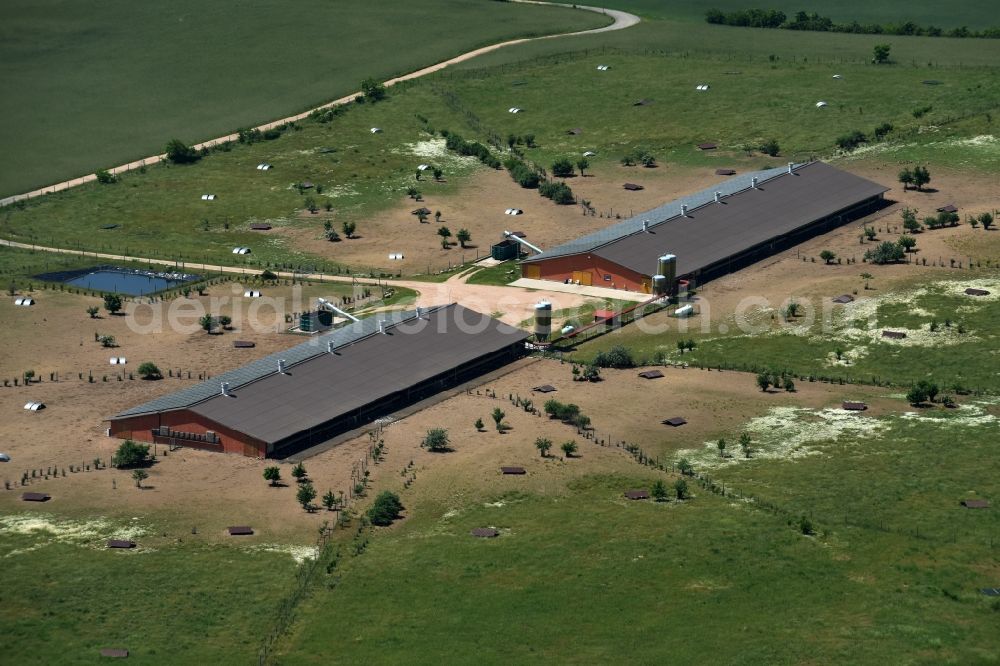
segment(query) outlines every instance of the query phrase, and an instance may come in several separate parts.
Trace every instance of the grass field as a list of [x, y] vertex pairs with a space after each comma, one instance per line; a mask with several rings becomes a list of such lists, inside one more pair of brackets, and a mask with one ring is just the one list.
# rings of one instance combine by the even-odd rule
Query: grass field
[[251, 5], [230, 1], [207, 4], [186, 0], [157, 3], [110, 2], [80, 3], [63, 0], [17, 1], [5, 5], [5, 20], [0, 32], [0, 80], [9, 92], [0, 103], [0, 151], [16, 158], [17, 168], [5, 168], [0, 176], [0, 194], [17, 193], [161, 152], [166, 141], [174, 137], [193, 143], [285, 116], [356, 91], [361, 80], [370, 76], [385, 80], [478, 47], [512, 38], [605, 26], [607, 19], [591, 12], [473, 0], [429, 0], [416, 5], [399, 2], [370, 3], [348, 0], [334, 4], [312, 0], [292, 6], [268, 0]]
[[136, 533], [135, 525], [113, 525], [105, 520], [71, 520], [32, 513], [0, 515], [0, 529], [5, 582], [0, 593], [0, 620], [4, 625], [6, 659], [21, 663], [99, 663], [101, 648], [128, 648], [130, 662], [188, 664], [212, 662], [222, 664], [248, 663], [256, 659], [259, 637], [272, 627], [275, 610], [294, 582], [295, 562], [289, 555], [234, 547], [196, 545], [197, 537], [184, 544], [172, 543], [155, 535], [155, 528], [147, 525], [135, 552], [105, 550], [104, 539]]
[[[659, 353], [672, 360], [711, 366], [785, 370], [800, 376], [843, 378], [866, 382], [875, 380], [906, 386], [922, 379], [934, 380], [949, 394], [955, 386], [992, 392], [1000, 391], [1000, 380], [993, 365], [981, 360], [1000, 353], [1000, 340], [995, 332], [999, 323], [995, 297], [1000, 280], [993, 275], [913, 283], [868, 296], [861, 294], [861, 300], [842, 311], [835, 311], [826, 331], [819, 315], [809, 323], [769, 321], [771, 311], [759, 311], [748, 322], [763, 329], [755, 333], [739, 333], [730, 317], [727, 322], [735, 333], [700, 336], [676, 331], [651, 336], [632, 326], [582, 345], [578, 353], [583, 360], [615, 344], [623, 344], [648, 361]], [[696, 350], [678, 356], [676, 341], [693, 337], [698, 343]], [[982, 301], [963, 293], [968, 286], [982, 286], [992, 293]], [[882, 330], [903, 331], [908, 337], [900, 342], [882, 339]]]
[[[700, 663], [708, 658], [723, 663], [994, 663], [1000, 644], [994, 630], [997, 605], [977, 592], [1000, 576], [996, 561], [996, 514], [961, 509], [959, 499], [987, 495], [981, 465], [998, 433], [995, 415], [968, 422], [959, 415], [877, 418], [877, 436], [829, 430], [813, 436], [810, 456], [743, 460], [701, 469], [728, 489], [726, 499], [694, 485], [695, 499], [682, 503], [628, 502], [620, 497], [625, 488], [648, 488], [656, 474], [636, 466], [633, 472], [600, 473], [589, 443], [582, 449], [583, 459], [563, 464], [591, 467], [592, 475], [564, 481], [554, 467], [537, 471], [500, 492], [492, 480], [423, 472], [413, 489], [402, 494], [408, 517], [400, 526], [377, 533], [362, 556], [347, 559], [329, 586], [311, 597], [280, 657], [281, 663], [318, 663], [335, 645], [340, 659], [348, 663], [376, 655], [388, 661], [430, 662], [455, 656], [459, 645], [475, 644], [478, 664], [549, 660], [589, 663], [607, 661]], [[335, 617], [355, 617], [345, 640], [333, 639], [328, 628]], [[472, 539], [469, 529], [494, 525], [502, 534], [495, 540]], [[797, 526], [803, 514], [815, 524], [816, 536], [803, 536]], [[433, 488], [448, 481], [448, 493]]]
[[[359, 235], [377, 239], [371, 216], [399, 205], [411, 184], [430, 196], [460, 196], [465, 179], [483, 168], [476, 161], [448, 154], [429, 132], [446, 128], [471, 136], [534, 133], [539, 147], [525, 150], [529, 158], [547, 167], [554, 159], [596, 150], [595, 165], [615, 166], [622, 154], [640, 147], [653, 152], [664, 166], [761, 165], [760, 156], [748, 160], [741, 148], [774, 137], [782, 147], [780, 161], [833, 154], [835, 138], [856, 128], [869, 133], [884, 121], [896, 126], [889, 142], [861, 152], [861, 156], [890, 161], [921, 158], [959, 168], [1000, 169], [992, 127], [997, 87], [993, 69], [982, 67], [935, 69], [846, 65], [835, 70], [824, 64], [777, 62], [740, 63], [738, 71], [714, 58], [659, 55], [587, 55], [570, 59], [548, 58], [506, 67], [442, 74], [395, 89], [388, 102], [353, 107], [327, 124], [306, 120], [280, 138], [213, 153], [194, 166], [152, 166], [144, 173], [132, 172], [115, 185], [90, 184], [0, 211], [0, 235], [27, 242], [195, 262], [233, 263], [233, 246], [252, 246], [248, 265], [314, 266], [324, 271], [394, 272], [391, 266], [358, 264], [352, 257], [351, 240], [323, 244], [323, 220], [330, 219], [337, 230], [344, 220], [356, 221]], [[414, 169], [423, 161], [443, 167], [446, 182], [414, 181]], [[266, 220], [278, 229], [267, 234], [249, 231], [250, 223]], [[710, 154], [696, 150], [695, 144], [708, 140], [719, 141], [721, 149]], [[695, 92], [694, 83], [705, 80], [715, 86], [708, 94]], [[295, 183], [314, 182], [324, 190], [296, 191]], [[314, 216], [302, 211], [309, 197], [321, 208]], [[927, 76], [940, 77], [946, 85], [922, 85]], [[514, 103], [527, 110], [515, 116], [504, 111]], [[266, 160], [275, 167], [263, 173], [253, 167]], [[608, 73], [594, 69], [600, 61], [613, 65]], [[649, 106], [631, 106], [641, 97], [654, 100]], [[917, 119], [912, 111], [929, 106], [932, 110]], [[204, 192], [218, 195], [214, 202], [201, 201]], [[830, 102], [826, 109], [814, 108], [819, 98]], [[575, 126], [584, 130], [580, 136], [566, 135]], [[976, 136], [987, 137], [974, 146], [966, 142]], [[833, 70], [845, 75], [843, 80], [831, 79]], [[374, 126], [386, 131], [373, 135], [368, 130]]]
[[[922, 25], [935, 25], [941, 27], [958, 27], [963, 25], [977, 29], [997, 25], [998, 19], [990, 3], [984, 0], [961, 0], [946, 6], [926, 0], [907, 2], [901, 0], [873, 3], [860, 0], [848, 0], [833, 4], [819, 0], [775, 0], [754, 3], [747, 0], [714, 0], [710, 2], [699, 0], [673, 0], [666, 2], [659, 0], [606, 0], [601, 6], [628, 11], [652, 18], [704, 21], [706, 9], [711, 7], [729, 11], [758, 7], [783, 10], [789, 17], [798, 11], [817, 12], [838, 22], [857, 21], [861, 23], [902, 23], [909, 21]], [[570, 4], [567, 0], [558, 0]]]

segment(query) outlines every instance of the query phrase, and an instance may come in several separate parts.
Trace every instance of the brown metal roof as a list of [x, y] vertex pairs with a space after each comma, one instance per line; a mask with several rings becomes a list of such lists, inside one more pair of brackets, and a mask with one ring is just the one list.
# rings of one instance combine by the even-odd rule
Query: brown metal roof
[[232, 536], [247, 535], [253, 535], [254, 533], [252, 527], [248, 526], [231, 526], [227, 528], [228, 533]]
[[698, 148], [702, 150], [713, 150], [718, 147], [716, 143], [712, 142], [705, 142], [697, 145]]
[[848, 294], [844, 294], [839, 296], [832, 299], [832, 302], [839, 304], [846, 304], [854, 301], [855, 300], [853, 296]]
[[645, 370], [647, 371], [640, 372], [638, 376], [645, 379], [655, 379], [664, 377], [664, 373], [659, 370]]
[[191, 407], [191, 411], [215, 422], [267, 443], [274, 443], [376, 402], [466, 363], [524, 341], [528, 337], [525, 332], [456, 304], [431, 310], [420, 319], [410, 319], [388, 328], [385, 334], [375, 333], [329, 353], [323, 353], [287, 367], [284, 374], [274, 372], [232, 391], [230, 396], [217, 395]]
[[476, 537], [483, 538], [494, 538], [499, 536], [499, 531], [495, 529], [491, 528], [476, 528], [471, 531], [471, 535]]
[[977, 296], [985, 296], [990, 294], [990, 292], [986, 290], [982, 289], [974, 288], [968, 288], [964, 291], [966, 295]]
[[862, 411], [867, 410], [867, 406], [864, 402], [852, 401], [844, 401], [842, 404], [842, 409], [850, 411]]
[[100, 650], [100, 654], [102, 657], [117, 658], [126, 658], [129, 656], [129, 652], [127, 649], [115, 648], [105, 648]]
[[707, 267], [778, 236], [787, 234], [832, 214], [885, 192], [889, 188], [820, 162], [814, 162], [795, 168], [794, 173], [771, 178], [756, 189], [750, 188], [723, 198], [721, 203], [711, 202], [688, 211], [687, 217], [676, 216], [658, 224], [651, 225], [648, 232], [637, 232], [593, 250], [593, 254], [643, 275], [651, 275], [656, 269], [658, 257], [667, 253], [677, 255], [677, 275], [685, 275]]
[[644, 490], [629, 490], [625, 492], [625, 498], [632, 500], [637, 500], [648, 499], [649, 495], [648, 491]]
[[514, 466], [504, 466], [500, 468], [503, 475], [525, 475], [526, 471], [524, 467]]
[[49, 494], [44, 493], [28, 492], [24, 492], [21, 497], [22, 501], [42, 502], [46, 502], [51, 498]]
[[662, 421], [663, 424], [668, 425], [674, 427], [678, 427], [686, 424], [688, 422], [682, 417], [673, 417]]
[[971, 509], [982, 509], [989, 508], [990, 504], [988, 500], [980, 499], [969, 499], [965, 500], [962, 500], [961, 503], [964, 507]]
[[883, 330], [881, 334], [883, 338], [894, 339], [903, 339], [907, 337], [907, 333], [905, 332], [899, 331]]
[[726, 176], [736, 175], [736, 170], [729, 168], [721, 168], [715, 170], [715, 175]]
[[623, 184], [623, 189], [631, 191], [639, 191], [644, 189], [644, 186], [637, 184], [628, 182]]
[[532, 391], [543, 393], [548, 393], [553, 392], [557, 390], [554, 386], [547, 384], [541, 385], [533, 388]]
[[128, 540], [112, 539], [107, 541], [107, 548], [116, 549], [130, 549], [136, 546], [135, 542]]

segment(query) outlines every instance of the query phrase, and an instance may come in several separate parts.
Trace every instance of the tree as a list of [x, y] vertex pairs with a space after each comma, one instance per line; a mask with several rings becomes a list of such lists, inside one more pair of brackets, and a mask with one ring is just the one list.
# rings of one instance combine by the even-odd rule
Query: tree
[[556, 161], [552, 164], [552, 175], [558, 177], [569, 177], [574, 175], [574, 168], [572, 163], [569, 159], [563, 158]]
[[443, 247], [448, 243], [448, 239], [452, 236], [452, 232], [450, 230], [447, 226], [442, 226], [438, 229], [437, 233], [442, 239]]
[[586, 169], [589, 168], [590, 164], [588, 158], [580, 158], [576, 163], [577, 168], [580, 172], [581, 176], [583, 176]]
[[311, 483], [307, 482], [300, 485], [296, 494], [296, 498], [304, 510], [311, 512], [312, 510], [311, 502], [316, 498], [317, 492]]
[[280, 468], [276, 466], [269, 466], [264, 469], [263, 478], [268, 481], [271, 487], [276, 487], [281, 480]]
[[376, 498], [368, 512], [368, 516], [371, 523], [378, 526], [387, 526], [400, 517], [400, 515], [404, 508], [397, 494], [387, 491], [382, 491]]
[[111, 314], [113, 315], [117, 313], [121, 310], [123, 305], [121, 296], [115, 293], [111, 293], [103, 295], [104, 305], [105, 309]]
[[890, 62], [890, 57], [891, 45], [887, 44], [876, 44], [873, 49], [873, 57], [872, 62], [875, 64], [885, 64]]
[[149, 446], [137, 443], [130, 439], [126, 439], [118, 448], [112, 459], [112, 466], [119, 468], [125, 468], [139, 466], [146, 463], [149, 455]]
[[635, 361], [630, 350], [621, 344], [612, 346], [607, 352], [598, 352], [595, 356], [593, 364], [599, 367], [620, 369], [636, 367]]
[[572, 458], [576, 452], [578, 447], [575, 441], [569, 440], [561, 444], [561, 448], [567, 458]]
[[786, 391], [790, 393], [795, 391], [795, 385], [794, 381], [790, 378], [785, 378], [784, 383], [784, 387]]
[[193, 148], [188, 146], [178, 139], [172, 139], [166, 144], [165, 151], [167, 160], [175, 164], [180, 164], [193, 163], [199, 159], [198, 153]]
[[497, 430], [501, 430], [502, 422], [506, 415], [504, 411], [503, 411], [498, 407], [492, 411], [491, 416], [495, 423]]
[[799, 527], [800, 531], [803, 535], [810, 536], [814, 534], [815, 532], [814, 528], [809, 518], [802, 516], [799, 522]]
[[582, 380], [592, 382], [600, 381], [601, 377], [598, 367], [594, 365], [586, 365], [581, 376]]
[[537, 450], [539, 450], [541, 457], [545, 458], [548, 456], [548, 452], [552, 446], [552, 441], [549, 439], [540, 437], [535, 440], [535, 446]]
[[142, 481], [148, 478], [148, 474], [145, 470], [141, 469], [136, 469], [132, 472], [131, 477], [135, 480], [137, 488], [142, 488]]
[[772, 138], [763, 143], [759, 148], [761, 152], [769, 156], [774, 157], [778, 155], [780, 151], [780, 147], [776, 139]]
[[658, 479], [654, 483], [651, 489], [651, 494], [655, 501], [660, 502], [667, 501], [669, 497], [669, 493], [665, 484], [662, 480]]
[[471, 234], [468, 229], [462, 228], [457, 232], [456, 237], [460, 244], [463, 249], [466, 247], [466, 243], [471, 240]]
[[440, 210], [436, 210], [434, 215], [436, 223], [440, 223], [440, 220], [442, 216], [442, 214]]
[[864, 289], [869, 291], [870, 287], [870, 281], [875, 278], [871, 273], [866, 272], [859, 275], [863, 281], [864, 279]]
[[904, 235], [900, 237], [898, 242], [905, 252], [911, 252], [915, 248], [917, 244], [917, 240], [913, 237], [908, 235]]
[[305, 481], [307, 476], [307, 472], [305, 467], [303, 463], [300, 462], [294, 466], [291, 473], [293, 477], [297, 482], [301, 483]]
[[874, 249], [866, 252], [864, 256], [866, 260], [872, 263], [881, 265], [901, 261], [905, 255], [904, 249], [900, 244], [887, 241], [884, 241]]
[[342, 224], [342, 229], [347, 239], [352, 239], [357, 227], [355, 222], [349, 221], [344, 221]]
[[332, 222], [329, 220], [325, 220], [323, 224], [324, 230], [326, 232], [330, 232], [332, 229]]
[[910, 185], [912, 185], [914, 181], [914, 177], [912, 172], [909, 168], [905, 168], [899, 172], [898, 176], [898, 180], [904, 187], [904, 192], [908, 189]]
[[321, 501], [324, 507], [329, 511], [333, 510], [337, 504], [337, 499], [332, 490], [328, 490], [328, 492], [324, 494]]
[[910, 233], [916, 233], [920, 231], [922, 227], [916, 216], [916, 211], [906, 207], [901, 213], [904, 229]]
[[528, 148], [532, 148], [536, 147], [535, 144], [535, 138], [536, 138], [534, 134], [524, 134], [523, 139], [525, 144]]
[[745, 432], [742, 432], [739, 438], [739, 443], [740, 447], [744, 454], [744, 457], [748, 459], [751, 457], [751, 438], [749, 434]]
[[474, 428], [475, 427], [477, 431], [483, 431], [484, 427], [484, 423], [482, 419], [481, 418], [477, 418], [474, 424]]
[[418, 222], [422, 224], [427, 222], [427, 218], [428, 216], [424, 209], [419, 209], [416, 213], [418, 218]]
[[87, 314], [93, 319], [98, 317], [99, 309], [97, 306], [90, 306], [86, 308]]
[[446, 429], [440, 428], [434, 428], [428, 430], [421, 444], [422, 447], [432, 452], [444, 452], [449, 450], [450, 440]]
[[380, 101], [386, 97], [386, 91], [384, 85], [372, 77], [364, 79], [361, 83], [361, 88], [363, 96], [368, 102], [373, 103]]
[[137, 369], [137, 373], [144, 379], [151, 380], [157, 380], [162, 379], [162, 372], [153, 362], [147, 361], [140, 364]]
[[823, 250], [820, 254], [820, 258], [824, 260], [824, 262], [828, 265], [836, 258], [836, 254], [829, 250]]
[[683, 500], [689, 497], [688, 486], [686, 480], [682, 479], [677, 479], [674, 484], [674, 489], [678, 500]]
[[215, 324], [215, 318], [209, 314], [205, 314], [200, 318], [198, 323], [202, 329], [206, 331], [210, 335]]
[[873, 241], [877, 238], [877, 233], [875, 229], [867, 226], [863, 228], [863, 232], [868, 241]]
[[725, 451], [727, 444], [725, 438], [720, 438], [717, 442], [717, 449], [718, 447], [720, 457], [725, 458], [726, 456]]
[[103, 184], [113, 184], [118, 181], [118, 177], [114, 175], [107, 170], [102, 169], [95, 172], [95, 177], [98, 183]]
[[677, 465], [678, 469], [682, 475], [689, 476], [693, 474], [693, 467], [691, 463], [685, 458], [681, 458]]
[[988, 231], [994, 222], [994, 218], [992, 214], [988, 212], [985, 212], [979, 215], [978, 220], [983, 226], [984, 230]]
[[771, 377], [767, 373], [763, 372], [757, 375], [756, 380], [758, 386], [762, 392], [766, 392], [771, 385]]
[[435, 166], [432, 170], [434, 179], [437, 181], [440, 181], [443, 175], [443, 170], [439, 167]]
[[924, 166], [916, 166], [913, 171], [913, 182], [917, 189], [920, 190], [932, 180], [929, 172]]
[[218, 321], [221, 327], [227, 330], [231, 328], [232, 320], [231, 316], [223, 315], [218, 318]]
[[104, 348], [112, 348], [116, 346], [116, 341], [115, 336], [109, 335], [100, 335], [98, 340]]

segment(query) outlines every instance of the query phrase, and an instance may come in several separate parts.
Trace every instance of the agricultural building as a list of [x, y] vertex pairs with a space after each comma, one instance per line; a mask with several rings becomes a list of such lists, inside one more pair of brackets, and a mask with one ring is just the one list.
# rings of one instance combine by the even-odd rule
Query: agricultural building
[[542, 252], [521, 262], [522, 277], [603, 286], [652, 294], [661, 283], [663, 291], [673, 293], [681, 280], [691, 287], [740, 268], [884, 207], [884, 193], [890, 189], [819, 161], [738, 175], [700, 192], [676, 200], [596, 232]]
[[109, 435], [165, 445], [176, 445], [256, 457], [281, 457], [325, 441], [504, 365], [523, 354], [527, 333], [454, 303], [426, 310], [392, 313], [361, 320], [183, 390], [124, 411], [110, 418]]

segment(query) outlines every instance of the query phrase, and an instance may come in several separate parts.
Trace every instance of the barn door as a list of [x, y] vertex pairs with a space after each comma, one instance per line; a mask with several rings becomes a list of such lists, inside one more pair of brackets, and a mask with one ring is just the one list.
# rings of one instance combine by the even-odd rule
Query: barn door
[[592, 280], [591, 273], [587, 271], [574, 271], [573, 276], [573, 281], [577, 282], [581, 285], [591, 286]]
[[528, 264], [522, 265], [523, 271], [523, 275], [525, 278], [538, 279], [540, 278], [540, 266], [536, 265]]

